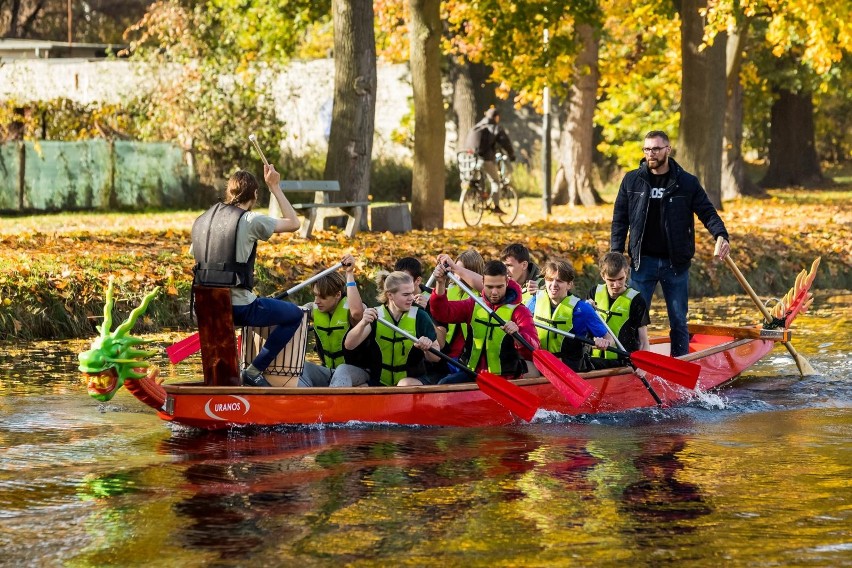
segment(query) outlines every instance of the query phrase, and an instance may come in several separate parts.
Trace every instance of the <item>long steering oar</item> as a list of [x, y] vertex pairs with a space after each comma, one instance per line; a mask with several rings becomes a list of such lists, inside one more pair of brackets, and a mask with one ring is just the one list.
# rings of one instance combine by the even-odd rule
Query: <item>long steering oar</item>
[[[610, 346], [606, 350], [617, 354], [630, 361], [631, 365], [667, 380], [691, 389], [695, 388], [701, 368], [700, 365], [653, 352], [639, 350], [631, 353], [626, 351], [620, 343], [618, 347]], [[549, 326], [536, 320], [535, 325], [540, 328], [595, 347], [595, 342], [591, 339]]]
[[[177, 364], [200, 350], [200, 337], [197, 332], [183, 339], [166, 348], [166, 352], [172, 364]], [[315, 275], [283, 292], [273, 297], [276, 299], [283, 299], [308, 285], [309, 285], [323, 277], [338, 270], [344, 264], [339, 262], [333, 266]]]
[[[544, 349], [533, 347], [520, 333], [516, 332], [511, 336], [529, 350], [532, 354], [535, 365], [572, 406], [578, 408], [594, 393], [595, 389], [560, 360], [556, 356]], [[492, 317], [502, 326], [507, 323], [493, 310], [474, 292], [469, 288], [454, 274], [448, 271], [446, 275]]]
[[[531, 421], [541, 404], [538, 396], [510, 382], [506, 379], [498, 375], [486, 372], [478, 373], [454, 360], [444, 353], [432, 347], [428, 351], [474, 377], [480, 390], [504, 407], [526, 421]], [[386, 320], [378, 317], [378, 321], [413, 342], [417, 341], [416, 337]]]
[[[730, 254], [725, 256], [724, 261], [732, 271], [735, 277], [760, 311], [767, 323], [771, 323], [773, 319], [770, 313], [741, 272], [732, 258]], [[814, 369], [806, 358], [799, 354], [790, 341], [784, 341], [783, 343], [793, 358], [797, 366], [801, 376], [811, 376], [819, 374]], [[721, 244], [721, 236], [717, 241], [714, 253], [714, 257], [718, 258]]]

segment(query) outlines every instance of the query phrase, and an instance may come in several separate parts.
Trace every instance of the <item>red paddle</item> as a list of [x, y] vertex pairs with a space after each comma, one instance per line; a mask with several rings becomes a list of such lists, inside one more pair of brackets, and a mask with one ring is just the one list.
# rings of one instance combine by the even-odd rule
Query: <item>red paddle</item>
[[[672, 357], [648, 351], [635, 351], [631, 353], [618, 347], [610, 346], [607, 350], [629, 359], [631, 363], [637, 367], [671, 382], [679, 384], [692, 390], [696, 386], [701, 367], [694, 363], [677, 359]], [[595, 344], [593, 340], [585, 337], [581, 337], [567, 331], [561, 330], [536, 321], [535, 325], [540, 328], [569, 338], [574, 340], [594, 346]]]
[[[505, 378], [495, 374], [485, 372], [477, 373], [466, 366], [461, 364], [442, 352], [434, 348], [428, 350], [442, 359], [474, 377], [480, 390], [504, 407], [526, 421], [531, 421], [541, 403], [538, 396], [510, 382]], [[390, 322], [380, 317], [378, 321], [411, 341], [415, 342], [419, 339]]]
[[[172, 364], [177, 364], [200, 350], [200, 338], [197, 332], [181, 340], [166, 348], [166, 352]], [[341, 263], [336, 263], [335, 265], [319, 273], [296, 285], [282, 293], [274, 296], [277, 299], [283, 299], [304, 287], [327, 275], [336, 271], [344, 265]]]
[[[573, 407], [580, 407], [594, 392], [594, 388], [560, 360], [547, 350], [534, 347], [518, 332], [512, 334], [513, 338], [533, 353], [533, 362], [537, 368], [566, 399]], [[488, 312], [501, 326], [507, 323], [498, 315], [474, 292], [469, 288], [455, 275], [448, 271], [446, 275], [474, 300], [477, 304]]]

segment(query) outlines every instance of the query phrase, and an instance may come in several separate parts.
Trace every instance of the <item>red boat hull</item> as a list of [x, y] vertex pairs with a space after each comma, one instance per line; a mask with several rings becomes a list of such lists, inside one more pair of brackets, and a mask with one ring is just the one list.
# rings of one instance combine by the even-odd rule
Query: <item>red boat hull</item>
[[[301, 388], [208, 387], [200, 384], [162, 385], [144, 379], [140, 381], [127, 381], [126, 385], [136, 397], [156, 409], [163, 420], [203, 429], [218, 429], [247, 426], [343, 424], [354, 422], [431, 426], [461, 426], [470, 427], [504, 425], [522, 421], [470, 383], [466, 385], [413, 387], [367, 387], [343, 389]], [[654, 406], [655, 402], [640, 380], [630, 369], [624, 368], [582, 374], [596, 391], [580, 408], [573, 408], [545, 378], [518, 380], [517, 384], [539, 396], [543, 400], [537, 417], [543, 417], [549, 412], [570, 415], [609, 413]], [[775, 346], [773, 341], [695, 336], [695, 347], [701, 349], [684, 358], [702, 366], [698, 386], [705, 391], [727, 383], [767, 354]], [[647, 378], [666, 406], [682, 403], [694, 397], [696, 393], [652, 375]]]

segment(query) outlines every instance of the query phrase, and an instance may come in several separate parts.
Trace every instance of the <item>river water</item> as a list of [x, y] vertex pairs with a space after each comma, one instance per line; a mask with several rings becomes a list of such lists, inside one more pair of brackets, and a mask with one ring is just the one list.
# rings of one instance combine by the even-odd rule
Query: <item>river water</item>
[[[781, 345], [731, 387], [685, 406], [488, 429], [363, 427], [262, 430], [209, 433], [169, 427], [124, 390], [107, 405], [89, 398], [75, 371], [77, 354], [89, 341], [7, 344], [0, 358], [0, 565], [19, 566], [459, 566], [621, 566], [629, 565], [852, 566], [852, 296], [848, 292], [820, 293], [815, 310], [797, 320], [794, 342], [821, 375], [803, 379]], [[755, 322], [754, 308], [740, 298], [693, 301], [693, 315], [708, 321]], [[163, 356], [159, 360], [170, 380], [191, 374], [191, 363], [170, 368]], [[182, 336], [158, 337], [162, 347]]]

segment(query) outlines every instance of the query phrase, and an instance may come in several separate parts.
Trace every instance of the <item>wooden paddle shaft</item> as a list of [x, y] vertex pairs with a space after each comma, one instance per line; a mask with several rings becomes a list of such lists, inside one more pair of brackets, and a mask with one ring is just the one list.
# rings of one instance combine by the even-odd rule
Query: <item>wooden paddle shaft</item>
[[251, 142], [256, 150], [259, 154], [262, 160], [265, 165], [270, 165], [260, 147], [256, 137], [253, 133], [249, 137], [250, 142]]

